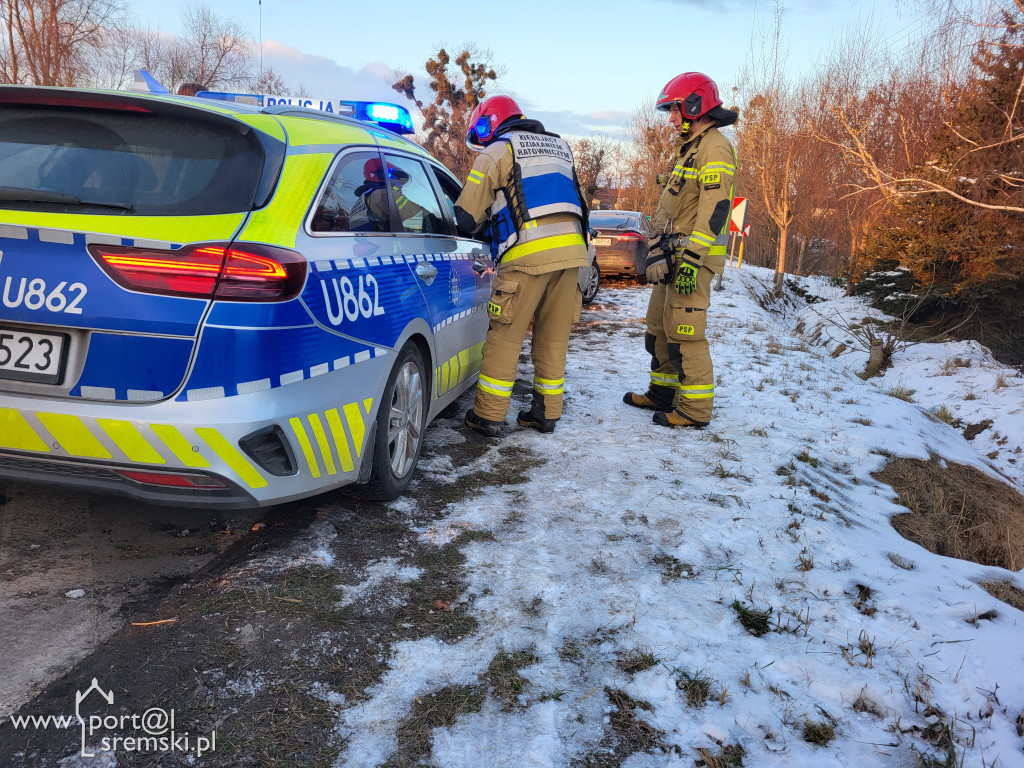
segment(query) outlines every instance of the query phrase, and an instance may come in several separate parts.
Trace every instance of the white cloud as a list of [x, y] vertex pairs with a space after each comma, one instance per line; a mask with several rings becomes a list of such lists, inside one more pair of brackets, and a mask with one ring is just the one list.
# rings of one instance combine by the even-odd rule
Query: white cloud
[[[272, 68], [284, 81], [292, 95], [297, 94], [302, 87], [309, 96], [328, 99], [367, 100], [385, 100], [400, 103], [406, 102], [404, 97], [392, 90], [387, 81], [393, 71], [381, 62], [370, 63], [357, 70], [340, 64], [326, 57], [310, 55], [272, 39], [263, 42], [262, 57], [264, 69]], [[259, 51], [258, 46], [253, 55], [258, 59]]]

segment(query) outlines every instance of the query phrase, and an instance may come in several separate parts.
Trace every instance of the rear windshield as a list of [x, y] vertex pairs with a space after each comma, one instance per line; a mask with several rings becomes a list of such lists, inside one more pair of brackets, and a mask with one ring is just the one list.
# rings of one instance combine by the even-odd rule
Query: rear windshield
[[603, 228], [625, 228], [629, 227], [636, 228], [638, 225], [638, 217], [634, 214], [610, 213], [604, 213], [592, 212], [590, 215], [590, 222], [592, 226]]
[[251, 210], [262, 170], [264, 155], [258, 140], [226, 127], [170, 115], [43, 106], [5, 106], [0, 112], [0, 207], [78, 213], [103, 213], [148, 216], [187, 216], [238, 212]]

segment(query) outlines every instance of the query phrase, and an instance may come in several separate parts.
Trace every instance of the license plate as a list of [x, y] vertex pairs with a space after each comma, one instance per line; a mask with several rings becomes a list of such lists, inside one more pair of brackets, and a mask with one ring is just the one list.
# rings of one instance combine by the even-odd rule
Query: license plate
[[47, 334], [24, 331], [14, 328], [0, 327], [0, 378], [14, 379], [56, 384], [62, 381], [66, 349], [68, 345], [68, 336], [64, 334]]
[[595, 246], [611, 246], [611, 238], [594, 238], [592, 241]]

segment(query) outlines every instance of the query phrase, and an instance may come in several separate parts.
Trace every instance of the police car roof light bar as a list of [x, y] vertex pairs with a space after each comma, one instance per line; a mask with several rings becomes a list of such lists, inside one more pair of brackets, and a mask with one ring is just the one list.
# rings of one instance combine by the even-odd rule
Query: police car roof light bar
[[253, 105], [260, 107], [298, 107], [323, 112], [327, 114], [351, 117], [366, 123], [371, 123], [397, 134], [414, 134], [414, 129], [411, 116], [407, 108], [388, 102], [378, 102], [324, 99], [288, 96], [281, 97], [264, 94], [251, 94], [209, 91], [200, 91], [195, 95], [199, 98]]

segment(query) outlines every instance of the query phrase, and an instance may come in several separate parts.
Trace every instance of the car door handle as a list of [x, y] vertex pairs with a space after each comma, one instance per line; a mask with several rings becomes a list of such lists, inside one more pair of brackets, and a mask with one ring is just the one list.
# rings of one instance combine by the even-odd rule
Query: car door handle
[[437, 268], [431, 264], [423, 262], [417, 264], [415, 270], [416, 274], [429, 286], [432, 284], [438, 273]]
[[486, 265], [479, 261], [475, 260], [473, 263], [472, 268], [475, 273], [479, 275], [483, 275], [487, 272], [488, 268]]

